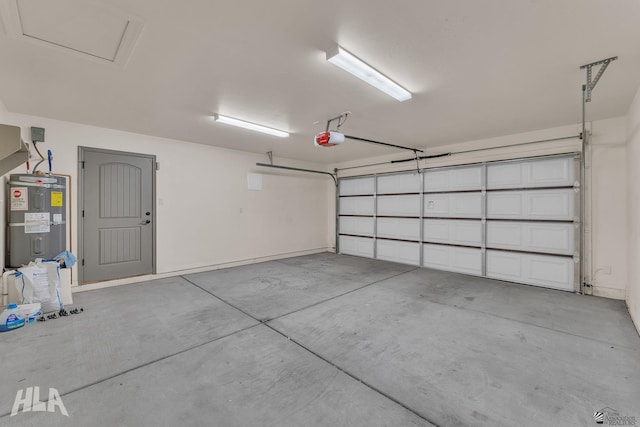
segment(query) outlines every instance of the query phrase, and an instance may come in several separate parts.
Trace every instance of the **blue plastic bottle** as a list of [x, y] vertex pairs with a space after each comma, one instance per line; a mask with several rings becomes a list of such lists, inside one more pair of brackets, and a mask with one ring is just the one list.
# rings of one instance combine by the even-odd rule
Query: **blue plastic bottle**
[[17, 304], [9, 304], [7, 308], [0, 315], [0, 332], [4, 332], [13, 330], [25, 326], [25, 320], [22, 312], [18, 308]]

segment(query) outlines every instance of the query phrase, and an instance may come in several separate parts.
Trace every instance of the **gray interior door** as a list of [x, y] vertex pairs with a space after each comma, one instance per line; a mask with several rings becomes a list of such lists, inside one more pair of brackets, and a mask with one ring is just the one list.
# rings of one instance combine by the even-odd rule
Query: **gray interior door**
[[86, 283], [154, 273], [154, 180], [155, 158], [151, 156], [81, 148], [82, 202], [82, 283]]

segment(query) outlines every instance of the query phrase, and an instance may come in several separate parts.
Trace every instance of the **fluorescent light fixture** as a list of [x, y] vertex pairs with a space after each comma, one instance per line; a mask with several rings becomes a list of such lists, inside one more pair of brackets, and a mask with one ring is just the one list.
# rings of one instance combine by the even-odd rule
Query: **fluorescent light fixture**
[[404, 101], [412, 98], [412, 94], [408, 91], [370, 66], [359, 59], [339, 46], [337, 46], [326, 53], [326, 59], [330, 62], [375, 87], [385, 93], [393, 97], [399, 101]]
[[214, 121], [251, 130], [264, 133], [275, 136], [283, 138], [288, 137], [289, 133], [271, 128], [256, 124], [240, 120], [217, 114], [214, 115]]

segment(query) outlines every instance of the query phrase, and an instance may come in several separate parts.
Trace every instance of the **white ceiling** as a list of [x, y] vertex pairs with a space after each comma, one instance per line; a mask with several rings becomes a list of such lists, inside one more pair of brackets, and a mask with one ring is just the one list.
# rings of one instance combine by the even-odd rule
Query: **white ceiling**
[[[578, 123], [581, 117], [581, 88], [586, 76], [580, 65], [616, 55], [620, 58], [611, 64], [595, 90], [587, 111], [589, 120], [625, 115], [640, 82], [640, 1], [634, 0], [402, 0], [393, 2], [382, 0], [247, 0], [232, 2], [204, 0], [163, 1], [153, 0], [104, 0], [88, 11], [79, 6], [88, 0], [37, 0], [44, 4], [58, 4], [57, 9], [24, 6], [23, 27], [46, 37], [79, 43], [92, 36], [68, 31], [71, 24], [78, 25], [78, 31], [89, 31], [92, 26], [82, 25], [82, 13], [95, 20], [95, 11], [107, 7], [111, 10], [103, 23], [114, 22], [113, 30], [122, 33], [122, 16], [141, 22], [144, 27], [125, 66], [98, 61], [9, 35], [10, 31], [0, 32], [0, 98], [10, 111], [255, 152], [273, 151], [275, 156], [329, 163], [397, 152], [393, 149], [352, 141], [331, 149], [314, 148], [313, 135], [324, 130], [326, 120], [348, 110], [352, 112], [342, 131], [347, 134], [413, 147], [426, 147]], [[338, 43], [414, 93], [414, 99], [400, 103], [327, 62], [324, 52]], [[218, 124], [210, 117], [214, 112], [292, 132], [291, 138], [282, 139]], [[108, 26], [97, 26], [92, 46], [108, 55], [114, 48]], [[19, 6], [36, 0], [18, 0]], [[17, 0], [1, 0], [6, 5]]]

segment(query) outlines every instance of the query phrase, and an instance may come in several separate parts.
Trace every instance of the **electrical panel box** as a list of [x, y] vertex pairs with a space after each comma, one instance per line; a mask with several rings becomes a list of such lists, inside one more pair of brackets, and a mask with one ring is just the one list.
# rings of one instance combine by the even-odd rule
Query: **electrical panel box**
[[35, 127], [31, 127], [31, 140], [34, 142], [44, 142], [45, 140], [45, 129], [43, 128]]
[[66, 181], [64, 177], [43, 175], [25, 174], [12, 174], [9, 181], [8, 198], [7, 267], [17, 267], [39, 258], [50, 259], [66, 249]]

